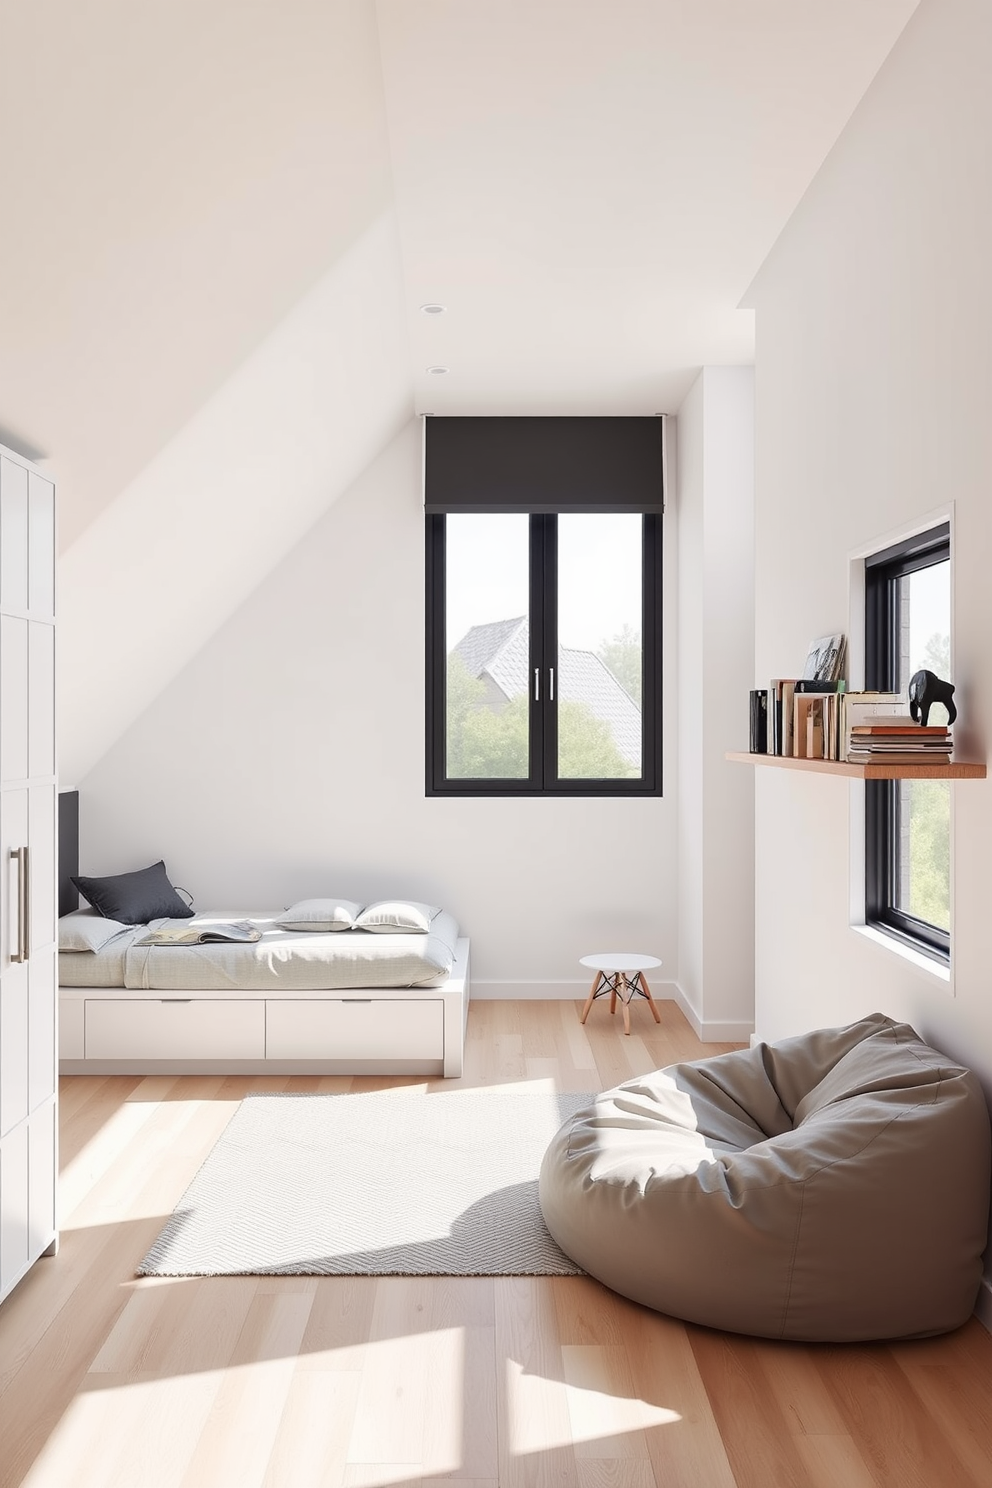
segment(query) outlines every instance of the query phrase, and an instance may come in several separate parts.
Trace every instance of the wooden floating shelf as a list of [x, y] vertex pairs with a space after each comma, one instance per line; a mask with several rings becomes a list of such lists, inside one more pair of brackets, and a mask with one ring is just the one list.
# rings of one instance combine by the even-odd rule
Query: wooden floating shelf
[[726, 754], [727, 760], [758, 766], [766, 766], [866, 780], [903, 779], [986, 779], [988, 767], [983, 763], [950, 762], [946, 764], [906, 763], [900, 764], [856, 763], [733, 751]]

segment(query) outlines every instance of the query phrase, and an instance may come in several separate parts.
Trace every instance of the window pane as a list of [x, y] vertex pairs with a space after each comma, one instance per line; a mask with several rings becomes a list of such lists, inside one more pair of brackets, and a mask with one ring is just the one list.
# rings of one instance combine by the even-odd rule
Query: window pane
[[643, 519], [638, 515], [563, 514], [558, 517], [558, 637], [557, 668], [558, 776], [563, 779], [616, 779], [640, 777], [642, 770], [642, 547]]
[[921, 780], [899, 781], [897, 865], [896, 908], [949, 933], [950, 929], [950, 787], [947, 781]]
[[[945, 560], [903, 576], [898, 582], [900, 633], [898, 690], [905, 694], [911, 676], [920, 669], [926, 669], [950, 681], [950, 561]], [[931, 723], [946, 723], [946, 710], [940, 704], [931, 716]]]
[[529, 771], [529, 518], [525, 515], [452, 515], [446, 517], [446, 737], [447, 777], [453, 779], [527, 779]]

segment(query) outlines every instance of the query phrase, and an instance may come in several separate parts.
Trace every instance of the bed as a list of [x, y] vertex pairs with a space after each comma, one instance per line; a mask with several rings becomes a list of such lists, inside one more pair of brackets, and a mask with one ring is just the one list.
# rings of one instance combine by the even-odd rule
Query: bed
[[[470, 994], [469, 945], [451, 914], [432, 906], [415, 906], [428, 913], [424, 931], [393, 931], [391, 920], [371, 928], [288, 929], [286, 909], [211, 911], [180, 919], [158, 916], [138, 925], [118, 925], [79, 903], [71, 878], [75, 875], [72, 831], [65, 829], [60, 850], [60, 943], [80, 948], [59, 950], [60, 1062], [63, 1074], [239, 1073], [306, 1074], [409, 1074], [454, 1077], [460, 1075]], [[259, 940], [248, 943], [147, 944], [152, 932], [212, 932], [222, 925], [246, 921], [259, 929]], [[378, 906], [357, 906], [356, 925]]]

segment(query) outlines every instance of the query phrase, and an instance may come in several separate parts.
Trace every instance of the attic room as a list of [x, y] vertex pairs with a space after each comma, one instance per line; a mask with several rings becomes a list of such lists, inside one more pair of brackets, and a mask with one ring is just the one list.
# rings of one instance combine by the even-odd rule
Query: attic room
[[[984, 1488], [992, 1455], [992, 1259], [987, 1248], [992, 1029], [985, 930], [992, 680], [987, 574], [992, 223], [992, 10], [979, 0], [383, 0], [22, 0], [4, 7], [3, 270], [0, 274], [0, 1488], [375, 1488], [386, 1485], [750, 1488]], [[725, 1263], [685, 1217], [648, 1237], [588, 1218], [606, 1160], [582, 1179], [572, 1226], [553, 1169], [569, 1132], [630, 1123], [654, 1100], [701, 1115], [690, 1066], [775, 1082], [783, 1131], [738, 1101], [764, 1151], [801, 1124], [780, 1069], [850, 1028], [900, 1041], [943, 1093], [967, 1092], [974, 1139], [925, 1158], [914, 1146], [853, 1188], [815, 1266], [782, 1229], [744, 1246], [747, 1183], [732, 1201]], [[876, 665], [869, 594], [921, 574], [942, 578], [940, 674], [955, 684], [954, 757], [973, 770], [940, 780], [937, 910], [877, 915], [877, 857], [918, 780], [873, 781], [870, 771], [753, 767], [748, 693], [802, 673], [811, 640], [846, 636], [848, 689], [905, 690], [905, 671]], [[497, 515], [430, 503], [431, 441], [468, 426], [637, 426], [657, 460], [652, 495], [608, 511], [519, 499]], [[242, 989], [226, 969], [271, 944], [269, 972], [308, 933], [396, 964], [383, 977]], [[491, 781], [457, 756], [443, 688], [453, 675], [487, 728], [519, 731]], [[226, 927], [247, 922], [249, 944], [145, 944], [149, 926]], [[735, 1173], [722, 1126], [685, 1171]], [[971, 1249], [943, 1262], [940, 1227], [961, 1201]], [[965, 1308], [920, 1311], [960, 1276]], [[588, 727], [566, 768], [566, 704]], [[363, 1018], [383, 1030], [388, 1057], [365, 1058]], [[173, 966], [222, 957], [191, 989]], [[129, 913], [135, 878], [167, 896]], [[323, 1057], [330, 1026], [362, 1056]], [[816, 1324], [782, 1322], [799, 1295]], [[889, 1198], [903, 1157], [913, 1194]]]

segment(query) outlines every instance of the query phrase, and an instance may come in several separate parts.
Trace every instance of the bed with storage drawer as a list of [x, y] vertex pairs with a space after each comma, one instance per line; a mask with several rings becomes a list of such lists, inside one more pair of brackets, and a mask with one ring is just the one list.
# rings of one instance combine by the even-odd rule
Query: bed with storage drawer
[[[111, 884], [135, 874], [104, 880], [80, 880], [63, 849], [60, 867], [67, 891], [59, 897], [59, 1045], [63, 1074], [238, 1073], [263, 1074], [406, 1074], [453, 1077], [461, 1073], [470, 992], [469, 947], [452, 915], [437, 907], [404, 900], [378, 901], [370, 906], [335, 898], [305, 900], [287, 910], [240, 910], [154, 915], [126, 924], [92, 907], [72, 908], [76, 885]], [[209, 938], [234, 924], [249, 924], [257, 938], [232, 942]]]

